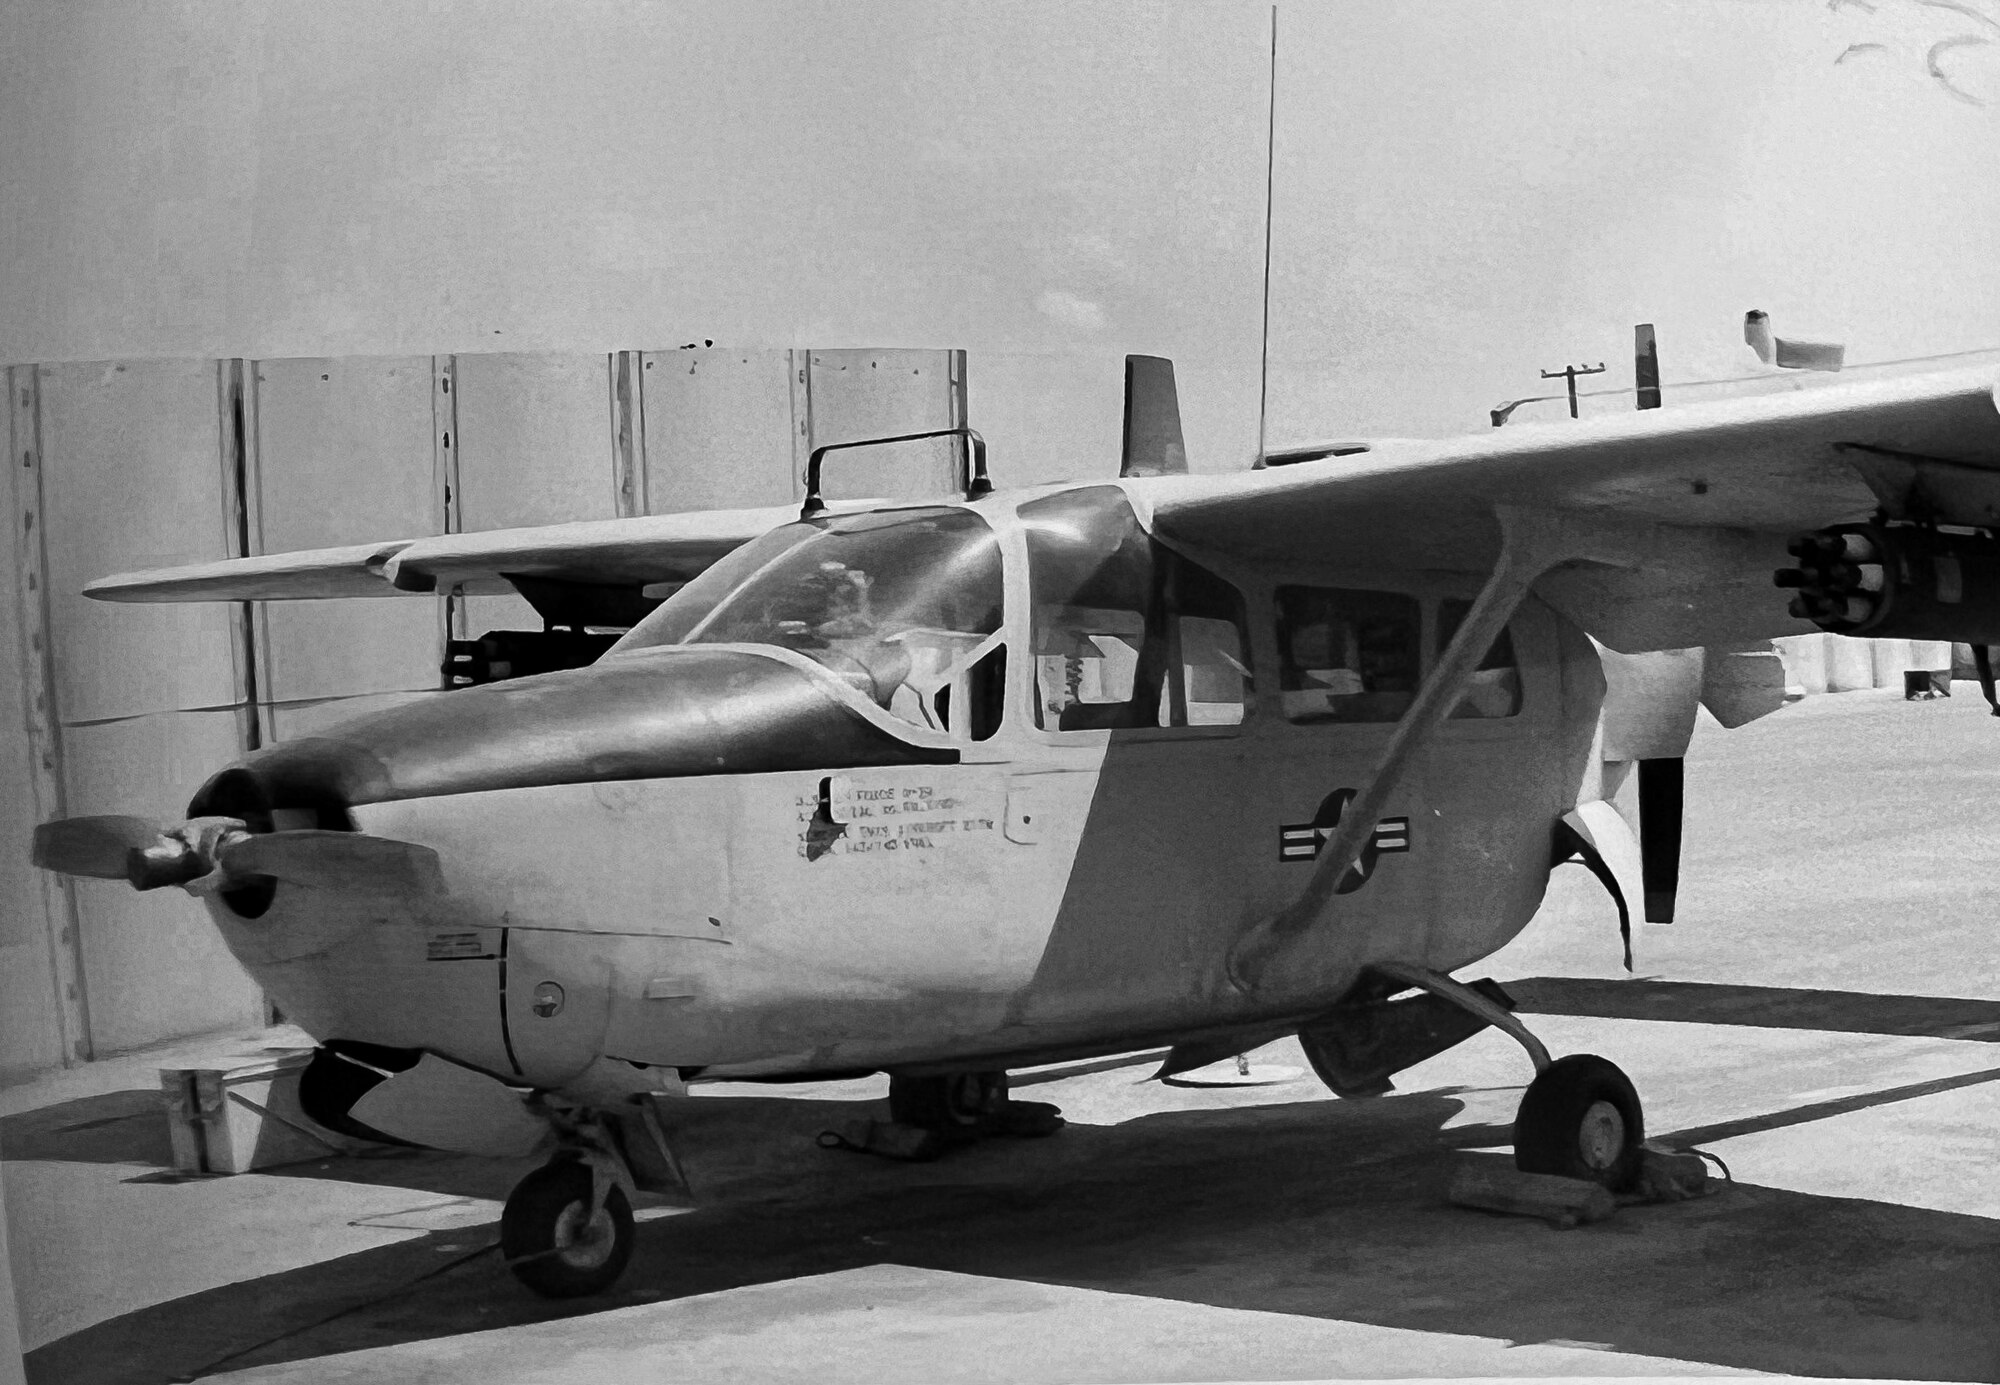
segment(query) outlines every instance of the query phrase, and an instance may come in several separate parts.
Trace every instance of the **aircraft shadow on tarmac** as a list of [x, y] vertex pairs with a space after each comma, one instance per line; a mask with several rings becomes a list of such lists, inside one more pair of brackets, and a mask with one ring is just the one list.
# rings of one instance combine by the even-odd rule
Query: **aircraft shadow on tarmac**
[[[152, 1166], [152, 1172], [135, 1175], [128, 1182], [176, 1182], [217, 1175], [185, 1175], [175, 1172], [171, 1140], [158, 1089], [129, 1089], [66, 1101], [0, 1118], [0, 1156], [6, 1159]], [[396, 1187], [446, 1196], [503, 1200], [515, 1182], [538, 1161], [532, 1159], [500, 1160], [391, 1146], [257, 1170], [262, 1174]]]
[[173, 1167], [171, 1140], [159, 1088], [125, 1090], [78, 1098], [0, 1118], [0, 1156], [8, 1160], [42, 1160], [79, 1163], [147, 1164], [164, 1170]]
[[637, 1252], [620, 1291], [580, 1304], [534, 1299], [483, 1249], [492, 1230], [444, 1232], [147, 1308], [51, 1343], [29, 1355], [30, 1381], [143, 1382], [558, 1318], [885, 1262], [1176, 1300], [1514, 1341], [1588, 1343], [1623, 1352], [1796, 1374], [2000, 1380], [2000, 1328], [1990, 1320], [2000, 1293], [2000, 1224], [1983, 1218], [1742, 1185], [1698, 1202], [1624, 1209], [1608, 1223], [1570, 1231], [1451, 1207], [1442, 1197], [1455, 1147], [1504, 1143], [1505, 1125], [1446, 1126], [1467, 1104], [1439, 1092], [1355, 1102], [1322, 1099], [1148, 1115], [1113, 1126], [1071, 1126], [1052, 1140], [972, 1146], [931, 1165], [901, 1165], [816, 1148], [812, 1136], [832, 1123], [880, 1114], [876, 1103], [754, 1097], [718, 1099], [683, 1134], [685, 1159], [703, 1208], [640, 1225]]
[[1642, 979], [1539, 977], [1505, 983], [1522, 1013], [1668, 1021], [2000, 1042], [2000, 1001]]

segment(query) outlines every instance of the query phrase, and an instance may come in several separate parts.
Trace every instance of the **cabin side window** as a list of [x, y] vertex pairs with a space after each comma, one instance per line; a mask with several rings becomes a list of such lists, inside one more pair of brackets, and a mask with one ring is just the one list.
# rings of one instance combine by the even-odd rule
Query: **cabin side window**
[[[1486, 652], [1451, 714], [1452, 718], [1502, 718], [1514, 716], [1520, 711], [1522, 702], [1521, 676], [1508, 629], [1503, 627]], [[1447, 599], [1438, 604], [1437, 629], [1433, 660], [1439, 658], [1469, 613], [1473, 603], [1462, 599]]]
[[1030, 564], [1037, 725], [1054, 730], [1231, 725], [1242, 722], [1250, 695], [1242, 598], [1232, 585], [1145, 535], [1121, 490], [1098, 486], [1023, 504]]
[[1276, 590], [1281, 699], [1288, 719], [1298, 722], [1394, 722], [1413, 702], [1421, 674], [1421, 611], [1416, 598], [1399, 593], [1305, 586], [1283, 586]]

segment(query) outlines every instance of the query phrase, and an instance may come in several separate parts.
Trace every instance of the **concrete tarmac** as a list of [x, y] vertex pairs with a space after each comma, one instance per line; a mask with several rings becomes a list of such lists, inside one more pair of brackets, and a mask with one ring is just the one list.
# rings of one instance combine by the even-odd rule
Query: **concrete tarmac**
[[[1530, 1376], [1695, 1376], [1743, 1373], [2000, 1381], [2000, 967], [2000, 815], [1988, 790], [2000, 769], [2000, 725], [1964, 684], [1950, 701], [1908, 704], [1881, 692], [1818, 697], [1749, 728], [1700, 731], [1688, 762], [1689, 807], [1680, 921], [1641, 930], [1636, 976], [1621, 972], [1614, 911], [1586, 872], [1564, 867], [1530, 931], [1467, 975], [1501, 977], [1552, 1051], [1604, 1053], [1633, 1077], [1653, 1135], [1720, 1154], [1736, 1183], [1701, 1201], [1622, 1209], [1611, 1221], [1572, 1230], [1452, 1207], [1442, 1193], [1460, 1149], [1503, 1148], [1529, 1066], [1519, 1048], [1491, 1031], [1402, 1075], [1391, 1097], [1340, 1102], [1306, 1074], [1271, 1086], [1190, 1088], [1148, 1082], [1149, 1063], [1076, 1065], [1015, 1076], [1021, 1096], [1059, 1103], [1072, 1123], [1053, 1139], [980, 1145], [924, 1166], [818, 1149], [818, 1131], [878, 1112], [883, 1082], [707, 1090], [680, 1133], [698, 1208], [648, 1207], [628, 1275], [601, 1301], [549, 1304], [516, 1285], [490, 1247], [500, 1198], [526, 1166], [421, 1153], [323, 1160], [231, 1179], [171, 1180], [154, 1067], [192, 1064], [193, 1049], [115, 1060], [0, 1093], [0, 1140], [31, 1381], [110, 1385], [207, 1377], [256, 1382], [1127, 1381]], [[1290, 1040], [1253, 1055], [1257, 1064], [1304, 1064]], [[298, 1042], [283, 1034], [232, 1037], [225, 1048]]]

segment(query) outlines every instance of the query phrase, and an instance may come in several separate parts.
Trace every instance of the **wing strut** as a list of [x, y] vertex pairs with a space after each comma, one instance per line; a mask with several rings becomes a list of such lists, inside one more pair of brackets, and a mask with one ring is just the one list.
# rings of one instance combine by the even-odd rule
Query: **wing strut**
[[[1448, 717], [1486, 651], [1542, 575], [1565, 562], [1584, 561], [1616, 567], [1636, 567], [1681, 541], [1668, 526], [1638, 526], [1575, 513], [1495, 506], [1503, 538], [1499, 558], [1466, 617], [1392, 733], [1368, 782], [1347, 806], [1299, 896], [1283, 910], [1251, 927], [1233, 948], [1227, 964], [1228, 979], [1241, 991], [1256, 991], [1269, 976], [1273, 985], [1291, 986], [1276, 979], [1288, 969], [1276, 964], [1327, 916], [1338, 882], [1360, 857], [1381, 815], [1416, 755]], [[1321, 978], [1299, 977], [1308, 986]]]

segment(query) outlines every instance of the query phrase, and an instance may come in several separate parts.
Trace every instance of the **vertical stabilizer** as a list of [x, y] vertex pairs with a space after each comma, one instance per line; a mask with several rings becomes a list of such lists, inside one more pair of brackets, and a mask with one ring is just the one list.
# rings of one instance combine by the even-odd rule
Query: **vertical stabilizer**
[[1649, 323], [1635, 325], [1635, 387], [1636, 407], [1641, 410], [1656, 409], [1662, 406], [1660, 368], [1654, 325]]
[[1153, 356], [1130, 355], [1126, 357], [1122, 462], [1120, 476], [1155, 476], [1187, 473], [1187, 463], [1172, 360]]

